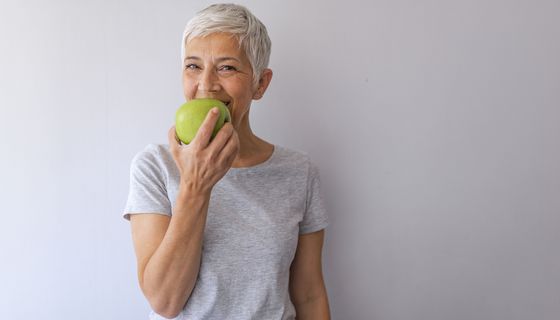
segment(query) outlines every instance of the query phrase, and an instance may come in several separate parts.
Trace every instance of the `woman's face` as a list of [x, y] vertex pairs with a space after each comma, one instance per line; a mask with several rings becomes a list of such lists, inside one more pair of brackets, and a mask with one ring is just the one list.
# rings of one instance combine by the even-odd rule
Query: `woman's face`
[[183, 78], [184, 93], [187, 100], [199, 98], [214, 98], [220, 100], [226, 104], [230, 111], [234, 128], [238, 129], [243, 122], [248, 120], [248, 112], [252, 99], [256, 97], [258, 89], [253, 88], [253, 73], [251, 65], [244, 51], [240, 46], [238, 40], [230, 34], [224, 33], [216, 33], [203, 37], [197, 37], [190, 39], [186, 45]]

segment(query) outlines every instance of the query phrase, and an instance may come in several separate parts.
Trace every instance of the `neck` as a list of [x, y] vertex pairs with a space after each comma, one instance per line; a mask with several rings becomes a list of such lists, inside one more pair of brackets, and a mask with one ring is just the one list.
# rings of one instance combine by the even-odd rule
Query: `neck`
[[246, 121], [236, 130], [239, 138], [239, 151], [231, 167], [237, 168], [254, 166], [267, 160], [271, 155], [274, 149], [274, 146], [266, 141], [256, 136], [252, 131], [248, 122]]

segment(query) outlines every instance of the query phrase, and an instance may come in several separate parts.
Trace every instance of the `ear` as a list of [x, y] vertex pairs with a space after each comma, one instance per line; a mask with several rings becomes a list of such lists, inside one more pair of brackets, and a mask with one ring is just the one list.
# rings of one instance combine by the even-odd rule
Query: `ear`
[[265, 92], [271, 81], [273, 73], [272, 70], [267, 68], [268, 69], [264, 69], [259, 80], [258, 85], [253, 95], [253, 100], [258, 100], [262, 98]]

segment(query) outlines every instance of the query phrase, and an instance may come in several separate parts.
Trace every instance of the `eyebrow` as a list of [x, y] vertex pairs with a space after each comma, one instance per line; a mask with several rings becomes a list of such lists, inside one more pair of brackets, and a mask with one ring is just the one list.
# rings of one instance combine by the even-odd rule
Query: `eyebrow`
[[[231, 60], [238, 62], [242, 62], [240, 60], [234, 57], [230, 57], [226, 56], [227, 57], [221, 57], [216, 59], [217, 62], [221, 62]], [[185, 62], [187, 60], [202, 60], [200, 57], [196, 56], [188, 56], [185, 58]]]

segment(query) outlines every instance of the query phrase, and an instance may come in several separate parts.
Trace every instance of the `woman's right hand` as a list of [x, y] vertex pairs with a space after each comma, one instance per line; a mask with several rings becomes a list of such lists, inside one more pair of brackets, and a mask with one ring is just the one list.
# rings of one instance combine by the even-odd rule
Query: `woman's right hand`
[[180, 172], [180, 188], [186, 188], [182, 191], [209, 193], [215, 184], [224, 176], [231, 166], [239, 150], [239, 139], [231, 123], [227, 122], [218, 132], [211, 142], [210, 139], [217, 120], [219, 116], [219, 112], [218, 108], [213, 108], [207, 115], [193, 140], [188, 144], [182, 144], [177, 137], [175, 126], [171, 127], [168, 133], [169, 144], [171, 153]]

